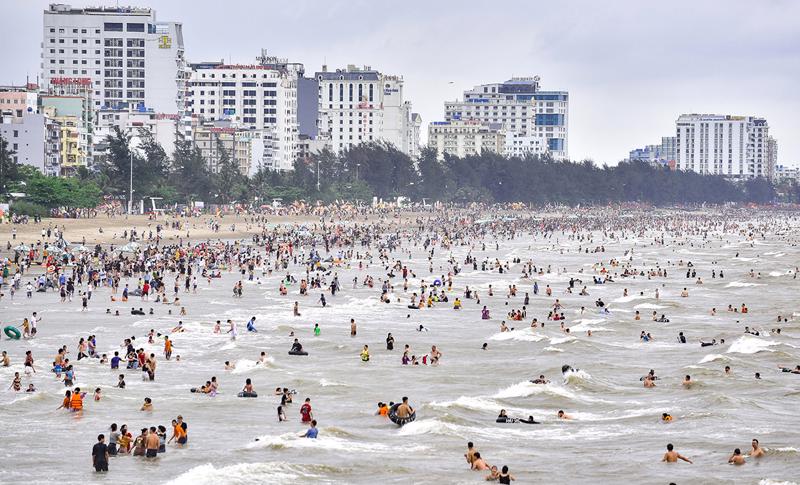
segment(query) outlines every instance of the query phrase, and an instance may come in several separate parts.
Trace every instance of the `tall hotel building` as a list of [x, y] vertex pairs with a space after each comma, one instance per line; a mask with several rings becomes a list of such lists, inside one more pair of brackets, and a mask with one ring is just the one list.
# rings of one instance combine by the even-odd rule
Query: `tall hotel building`
[[411, 112], [411, 102], [403, 100], [403, 77], [383, 74], [367, 66], [360, 68], [350, 64], [346, 69], [329, 70], [324, 66], [322, 71], [314, 74], [318, 87], [318, 136], [336, 153], [358, 144], [381, 141], [387, 142], [411, 156], [417, 155], [419, 151], [419, 127], [422, 118], [417, 114]]
[[256, 63], [247, 65], [216, 62], [192, 64], [188, 95], [188, 110], [194, 118], [207, 121], [229, 121], [232, 127], [259, 132], [258, 136], [264, 143], [263, 167], [274, 170], [291, 170], [298, 155], [298, 80], [303, 75], [303, 65], [275, 57], [269, 57], [262, 53]]
[[463, 101], [445, 102], [445, 120], [450, 122], [455, 121], [475, 121], [487, 125], [500, 125], [506, 133], [541, 139], [541, 146], [547, 150], [554, 159], [568, 159], [568, 124], [569, 96], [567, 91], [541, 91], [539, 84], [539, 76], [534, 77], [516, 77], [502, 83], [480, 85], [465, 92]]
[[42, 87], [46, 92], [56, 85], [62, 85], [68, 80], [88, 80], [91, 86], [94, 109], [145, 106], [159, 113], [183, 114], [186, 76], [181, 22], [157, 22], [155, 11], [148, 8], [122, 7], [105, 7], [73, 8], [69, 5], [51, 4], [43, 16], [42, 71]]
[[760, 177], [773, 178], [777, 155], [777, 146], [769, 134], [769, 126], [765, 119], [752, 116], [745, 116], [702, 114], [683, 114], [676, 120], [676, 169], [691, 171], [703, 174], [721, 175], [732, 178], [747, 178]]

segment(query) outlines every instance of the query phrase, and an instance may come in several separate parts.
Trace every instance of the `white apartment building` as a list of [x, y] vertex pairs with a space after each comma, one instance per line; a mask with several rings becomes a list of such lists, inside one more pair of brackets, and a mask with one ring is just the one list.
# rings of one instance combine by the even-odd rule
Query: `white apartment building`
[[781, 165], [777, 165], [775, 168], [775, 181], [779, 183], [784, 182], [800, 182], [800, 167], [792, 167]]
[[404, 152], [413, 159], [417, 159], [420, 154], [420, 141], [422, 121], [421, 115], [417, 113], [411, 113], [410, 120], [407, 127], [406, 140], [407, 146]]
[[518, 133], [511, 132], [506, 134], [504, 153], [507, 157], [515, 157], [524, 158], [529, 155], [536, 156], [546, 155], [548, 151], [545, 140], [537, 136], [531, 135], [525, 135]]
[[325, 140], [333, 152], [337, 153], [357, 144], [381, 141], [390, 143], [398, 149], [411, 156], [419, 153], [419, 138], [414, 139], [414, 123], [422, 124], [419, 115], [411, 112], [411, 103], [403, 100], [403, 76], [385, 75], [367, 66], [360, 68], [349, 64], [345, 70], [328, 71], [326, 65], [321, 72], [314, 73], [318, 84], [319, 113], [318, 128], [319, 138]]
[[516, 77], [502, 83], [480, 85], [464, 92], [464, 101], [445, 102], [445, 121], [476, 121], [483, 124], [500, 124], [507, 133], [517, 133], [521, 135], [538, 137], [554, 159], [568, 159], [568, 126], [569, 96], [567, 91], [540, 91], [539, 76], [534, 77]]
[[148, 8], [124, 7], [105, 7], [73, 8], [69, 5], [52, 4], [44, 12], [42, 54], [42, 88], [50, 91], [52, 79], [79, 78], [90, 78], [95, 109], [106, 107], [117, 108], [142, 104], [163, 113], [178, 114], [184, 111], [185, 71], [184, 51], [181, 22], [157, 22], [155, 11]]
[[174, 155], [176, 136], [176, 125], [180, 116], [160, 113], [150, 109], [129, 107], [124, 109], [102, 109], [97, 112], [94, 134], [94, 153], [96, 157], [108, 150], [108, 137], [114, 134], [114, 128], [118, 127], [124, 133], [131, 136], [141, 138], [146, 131], [151, 134], [156, 142], [160, 144], [169, 158]]
[[693, 171], [698, 173], [721, 175], [732, 178], [772, 177], [774, 173], [774, 165], [777, 154], [776, 146], [770, 146], [769, 128], [766, 119], [749, 116], [717, 115], [709, 114], [683, 114], [676, 120], [676, 169]]
[[482, 124], [476, 121], [442, 121], [429, 123], [428, 145], [436, 149], [438, 159], [442, 160], [446, 154], [462, 157], [473, 155], [478, 155], [486, 151], [503, 154], [506, 146], [506, 133], [499, 124], [489, 125]]
[[290, 63], [286, 60], [262, 56], [258, 64], [246, 65], [230, 65], [219, 62], [192, 64], [187, 97], [188, 112], [195, 118], [205, 121], [221, 120], [230, 122], [232, 126], [247, 130], [256, 130], [262, 132], [257, 138], [264, 140], [264, 168], [276, 170], [291, 170], [298, 153], [298, 124], [297, 95], [298, 77], [302, 77], [303, 69], [301, 64]]

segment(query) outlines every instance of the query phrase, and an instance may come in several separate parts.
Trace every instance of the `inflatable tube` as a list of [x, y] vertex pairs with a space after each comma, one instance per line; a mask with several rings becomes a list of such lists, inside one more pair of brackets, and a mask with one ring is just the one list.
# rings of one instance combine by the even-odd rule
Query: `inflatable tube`
[[442, 283], [440, 279], [435, 279], [433, 282], [433, 286], [436, 287], [438, 287], [442, 285]]
[[236, 397], [245, 398], [257, 398], [258, 396], [256, 392], [246, 392], [242, 391], [244, 392], [239, 392]]
[[303, 356], [307, 356], [308, 354], [308, 352], [304, 351], [289, 351], [288, 354], [290, 355]]
[[21, 337], [21, 332], [16, 327], [12, 326], [5, 326], [4, 331], [5, 335], [10, 339], [19, 340]]
[[409, 416], [405, 418], [401, 418], [397, 416], [396, 412], [398, 407], [401, 403], [397, 403], [392, 406], [389, 411], [388, 416], [391, 421], [401, 427], [406, 424], [415, 421], [416, 417], [416, 410]]

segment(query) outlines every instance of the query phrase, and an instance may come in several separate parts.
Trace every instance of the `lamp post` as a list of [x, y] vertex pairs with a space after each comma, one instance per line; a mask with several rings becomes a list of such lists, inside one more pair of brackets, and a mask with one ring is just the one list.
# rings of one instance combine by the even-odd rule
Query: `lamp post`
[[133, 188], [133, 165], [134, 149], [140, 145], [141, 141], [138, 136], [132, 136], [129, 141], [128, 145], [129, 149], [129, 209], [128, 211], [129, 215], [134, 213], [133, 198], [134, 189]]
[[132, 150], [129, 150], [130, 154], [130, 166], [129, 181], [130, 179], [129, 186], [129, 214], [132, 214], [133, 210], [133, 191], [132, 182], [133, 178], [132, 174], [133, 168], [133, 154]]
[[317, 192], [320, 192], [320, 162], [321, 161], [317, 160], [317, 183], [316, 188], [317, 186]]
[[360, 163], [357, 163], [356, 166], [356, 176], [355, 178], [357, 182], [358, 180], [358, 173], [360, 165]]

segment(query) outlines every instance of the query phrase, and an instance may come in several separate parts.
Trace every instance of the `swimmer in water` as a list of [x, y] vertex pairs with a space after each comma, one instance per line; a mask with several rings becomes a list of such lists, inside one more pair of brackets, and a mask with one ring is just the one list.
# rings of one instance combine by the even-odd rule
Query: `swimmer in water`
[[694, 462], [675, 451], [673, 446], [670, 442], [667, 446], [667, 451], [662, 458], [662, 462], [673, 463], [677, 463], [678, 460], [682, 460], [688, 463], [692, 464]]
[[673, 417], [668, 413], [662, 413], [662, 419], [661, 417], [662, 422], [669, 422], [673, 421]]
[[736, 448], [733, 453], [730, 457], [728, 461], [729, 464], [739, 465], [743, 465], [746, 463], [745, 460], [744, 456], [742, 454], [740, 449]]
[[562, 410], [559, 410], [557, 413], [557, 417], [558, 419], [569, 420], [573, 419], [573, 418]]
[[761, 447], [760, 448], [759, 440], [754, 438], [752, 440], [752, 449], [749, 455], [750, 455], [751, 458], [758, 458], [762, 457], [766, 454], [765, 453]]
[[546, 379], [544, 375], [540, 375], [537, 379], [534, 379], [530, 381], [531, 383], [536, 384], [548, 384], [550, 381]]
[[783, 372], [785, 373], [800, 374], [800, 365], [797, 365], [794, 369], [780, 365], [776, 366]]

